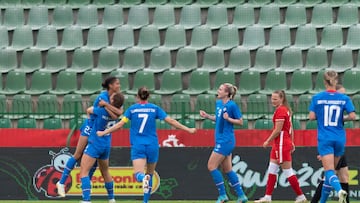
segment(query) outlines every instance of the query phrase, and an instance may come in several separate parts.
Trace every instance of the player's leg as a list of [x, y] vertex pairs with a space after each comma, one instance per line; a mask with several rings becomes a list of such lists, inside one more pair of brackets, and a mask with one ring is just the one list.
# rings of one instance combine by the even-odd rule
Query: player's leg
[[332, 188], [334, 188], [338, 193], [340, 198], [340, 195], [346, 199], [346, 195], [343, 194], [344, 190], [342, 190], [339, 180], [336, 174], [335, 175], [334, 164], [335, 162], [336, 166], [339, 159], [339, 157], [337, 158], [334, 157], [334, 154], [328, 154], [322, 156], [322, 162], [324, 169], [325, 176], [325, 180], [322, 191], [322, 196], [320, 202], [322, 203], [326, 202], [327, 199], [330, 193]]
[[221, 173], [219, 169], [218, 168], [225, 158], [225, 157], [220, 150], [222, 147], [217, 144], [214, 150], [211, 154], [209, 158], [207, 166], [209, 171], [218, 190], [219, 194], [219, 196], [217, 200], [217, 203], [220, 203], [228, 201], [228, 197], [227, 197], [223, 178]]
[[95, 163], [96, 159], [85, 153], [84, 153], [81, 160], [80, 175], [81, 180], [81, 184], [82, 192], [83, 202], [90, 202], [91, 198], [90, 196], [91, 190], [91, 184], [89, 176], [89, 172], [94, 163]]
[[[349, 183], [348, 185], [349, 179], [349, 172], [347, 163], [346, 158], [343, 154], [340, 159], [335, 169], [337, 173], [338, 177], [339, 178], [342, 189], [346, 191], [349, 194]], [[346, 199], [346, 202], [349, 203], [349, 195], [348, 195]]]
[[143, 180], [143, 188], [144, 192], [143, 203], [148, 203], [148, 202], [150, 199], [151, 194], [152, 190], [153, 182], [153, 174], [154, 174], [157, 162], [150, 161], [154, 163], [148, 163], [146, 169], [146, 174]]
[[104, 184], [108, 194], [108, 197], [109, 203], [115, 203], [114, 192], [114, 183], [111, 175], [109, 171], [109, 159], [98, 159], [99, 168], [104, 179]]
[[315, 193], [312, 198], [311, 203], [318, 203], [321, 197], [322, 188], [324, 183], [324, 180], [321, 180], [318, 185], [316, 189]]
[[[291, 161], [283, 161], [285, 162], [281, 163], [281, 167], [285, 176], [287, 177], [288, 181], [293, 189], [297, 196], [295, 202], [295, 203], [306, 202], [307, 200], [301, 189], [296, 175], [294, 174]], [[285, 160], [289, 160], [287, 157]], [[289, 150], [289, 154], [291, 153]]]

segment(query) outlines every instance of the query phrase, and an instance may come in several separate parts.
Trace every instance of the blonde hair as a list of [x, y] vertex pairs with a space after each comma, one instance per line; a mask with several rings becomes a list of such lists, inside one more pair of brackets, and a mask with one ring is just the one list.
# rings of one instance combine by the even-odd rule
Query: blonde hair
[[324, 80], [327, 85], [335, 88], [338, 82], [338, 76], [337, 72], [333, 71], [326, 71], [324, 74]]
[[235, 96], [237, 91], [237, 87], [234, 85], [230, 83], [224, 83], [225, 91], [228, 92], [228, 97], [232, 100], [233, 100]]
[[283, 100], [282, 105], [286, 106], [290, 114], [291, 117], [292, 113], [292, 110], [288, 101], [286, 97], [285, 91], [283, 90], [277, 90], [272, 93], [277, 94], [278, 94], [281, 100], [282, 98]]

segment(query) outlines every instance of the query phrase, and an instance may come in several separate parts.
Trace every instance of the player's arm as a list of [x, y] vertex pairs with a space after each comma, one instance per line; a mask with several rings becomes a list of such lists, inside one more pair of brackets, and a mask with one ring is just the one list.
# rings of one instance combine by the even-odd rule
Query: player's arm
[[212, 120], [213, 121], [217, 120], [216, 119], [215, 116], [207, 114], [205, 111], [201, 110], [200, 109], [200, 113], [199, 111], [201, 117]]
[[316, 116], [315, 112], [311, 111], [310, 111], [308, 116], [309, 120], [316, 120]]
[[88, 108], [87, 109], [86, 111], [87, 115], [88, 119], [89, 118], [91, 113], [92, 115], [94, 112], [94, 107], [92, 106]]
[[268, 146], [270, 142], [276, 138], [280, 133], [283, 127], [284, 121], [283, 119], [280, 119], [275, 121], [275, 127], [271, 134], [266, 140], [263, 144], [264, 147]]
[[121, 115], [123, 114], [123, 108], [119, 109], [112, 105], [108, 103], [103, 100], [102, 99], [99, 103], [99, 106], [101, 106], [105, 107], [106, 111], [108, 112], [112, 119], [116, 119]]
[[128, 122], [128, 118], [124, 117], [123, 117], [121, 121], [117, 123], [110, 128], [107, 129], [103, 131], [97, 131], [97, 135], [99, 136], [103, 136], [116, 131], [123, 127], [125, 124], [126, 123]]
[[196, 129], [194, 128], [190, 128], [180, 123], [174, 119], [168, 116], [167, 116], [164, 120], [172, 126], [178, 129], [184, 130], [190, 133], [195, 133], [196, 131]]
[[349, 114], [344, 116], [343, 120], [346, 121], [351, 121], [356, 119], [356, 113], [354, 112], [353, 112], [349, 113]]
[[241, 115], [239, 111], [237, 113], [233, 114], [233, 117], [236, 117], [234, 118], [230, 117], [228, 113], [226, 112], [223, 113], [223, 118], [229, 122], [235, 125], [243, 125], [243, 118], [242, 120]]

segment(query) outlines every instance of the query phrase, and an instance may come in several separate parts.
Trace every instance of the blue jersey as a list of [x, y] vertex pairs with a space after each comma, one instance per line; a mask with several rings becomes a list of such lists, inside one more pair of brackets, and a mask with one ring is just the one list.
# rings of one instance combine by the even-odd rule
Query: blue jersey
[[[105, 102], [110, 103], [110, 99], [109, 95], [107, 91], [102, 91], [94, 101], [93, 105], [94, 109], [96, 107], [98, 107], [100, 100], [104, 100]], [[88, 125], [92, 127], [93, 125], [93, 123], [96, 117], [96, 115], [92, 114], [90, 114], [90, 119], [88, 119]]]
[[236, 119], [240, 119], [242, 116], [241, 112], [239, 108], [236, 103], [232, 100], [229, 100], [227, 103], [223, 104], [222, 100], [217, 100], [216, 103], [216, 109], [215, 118], [216, 116], [215, 139], [216, 143], [235, 142], [235, 138], [234, 134], [233, 125], [232, 123], [224, 119], [223, 116], [224, 113], [227, 112], [230, 118]]
[[318, 129], [318, 141], [327, 140], [345, 140], [345, 131], [343, 127], [343, 120], [344, 110], [348, 113], [355, 111], [354, 105], [348, 96], [337, 92], [331, 91], [323, 91], [313, 96], [309, 109], [310, 111], [315, 113], [317, 121]]
[[104, 107], [94, 107], [93, 114], [95, 115], [95, 119], [93, 122], [93, 124], [91, 132], [89, 139], [89, 143], [91, 143], [95, 146], [103, 148], [106, 148], [111, 146], [111, 133], [100, 137], [95, 133], [98, 131], [103, 131], [108, 128], [112, 127], [116, 122], [116, 120], [112, 120], [108, 113], [105, 109]]
[[124, 115], [125, 119], [129, 119], [131, 121], [130, 130], [130, 141], [131, 145], [138, 145], [136, 144], [145, 145], [150, 145], [154, 144], [158, 145], [158, 139], [156, 131], [156, 119], [164, 120], [167, 116], [164, 110], [154, 104], [150, 103], [139, 103], [132, 105], [125, 111]]

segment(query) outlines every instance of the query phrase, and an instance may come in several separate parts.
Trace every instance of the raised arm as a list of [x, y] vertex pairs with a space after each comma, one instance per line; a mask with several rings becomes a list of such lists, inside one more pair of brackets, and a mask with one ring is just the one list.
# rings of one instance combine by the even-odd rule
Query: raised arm
[[178, 129], [184, 130], [190, 133], [195, 133], [196, 131], [196, 129], [194, 128], [190, 128], [180, 123], [172, 118], [168, 116], [164, 119], [167, 123], [168, 123], [174, 127]]
[[201, 117], [212, 120], [213, 121], [217, 120], [216, 119], [214, 115], [210, 115], [205, 112], [206, 111], [200, 110], [199, 113]]
[[116, 119], [117, 118], [123, 114], [123, 108], [119, 109], [108, 103], [102, 100], [99, 102], [99, 106], [101, 106], [105, 107], [106, 111], [108, 112], [112, 119]]
[[97, 135], [99, 136], [103, 136], [116, 131], [123, 127], [128, 120], [128, 119], [124, 117], [122, 120], [111, 127], [103, 131], [97, 131]]

